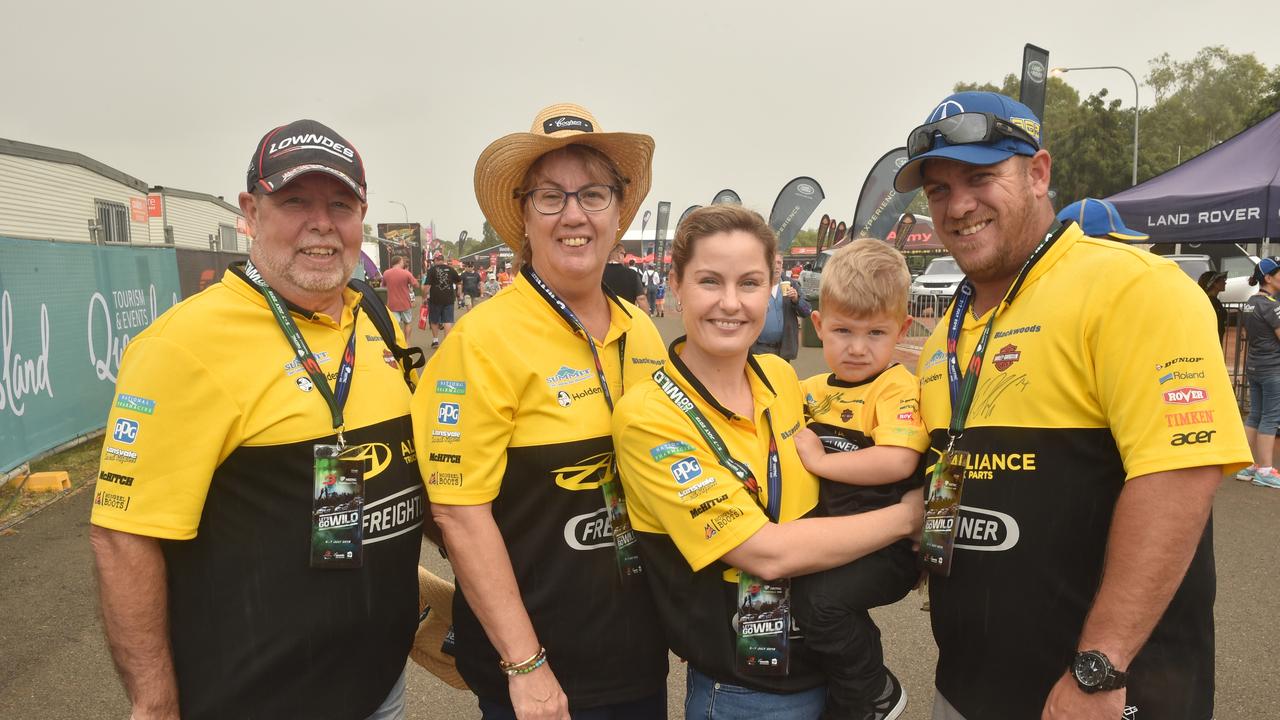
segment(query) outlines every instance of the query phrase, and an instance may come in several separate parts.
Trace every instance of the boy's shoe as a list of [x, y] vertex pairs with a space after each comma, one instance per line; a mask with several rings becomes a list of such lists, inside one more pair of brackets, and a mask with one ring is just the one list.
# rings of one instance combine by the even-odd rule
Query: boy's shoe
[[897, 678], [892, 672], [886, 669], [887, 684], [884, 692], [881, 697], [874, 702], [871, 711], [861, 716], [860, 720], [894, 720], [902, 716], [907, 706], [907, 694]]
[[1249, 482], [1253, 480], [1256, 475], [1256, 472], [1258, 468], [1256, 465], [1251, 465], [1235, 473], [1235, 479], [1239, 481]]
[[1251, 480], [1252, 484], [1259, 486], [1280, 489], [1280, 474], [1273, 468], [1265, 472], [1257, 472]]

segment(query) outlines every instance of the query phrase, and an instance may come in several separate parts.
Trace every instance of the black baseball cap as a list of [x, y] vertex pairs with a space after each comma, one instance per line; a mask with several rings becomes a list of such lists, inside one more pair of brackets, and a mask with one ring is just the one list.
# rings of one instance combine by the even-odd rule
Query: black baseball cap
[[333, 176], [350, 186], [362, 202], [366, 200], [366, 186], [365, 173], [361, 156], [349, 142], [328, 127], [314, 120], [302, 119], [271, 130], [261, 139], [251, 158], [247, 174], [247, 189], [251, 192], [256, 189], [268, 195], [282, 188], [299, 175], [322, 171]]

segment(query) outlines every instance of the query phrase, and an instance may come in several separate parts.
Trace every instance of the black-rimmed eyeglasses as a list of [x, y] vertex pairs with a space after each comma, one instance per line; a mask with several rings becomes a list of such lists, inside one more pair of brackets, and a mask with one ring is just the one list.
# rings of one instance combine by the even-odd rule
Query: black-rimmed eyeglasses
[[989, 113], [979, 112], [965, 112], [922, 125], [911, 131], [906, 144], [909, 159], [929, 151], [933, 146], [935, 135], [939, 135], [950, 145], [989, 143], [1002, 137], [1008, 137], [1028, 143], [1038, 150], [1040, 146], [1039, 142], [1026, 130], [1008, 121]]
[[513, 194], [515, 199], [528, 198], [537, 212], [544, 215], [553, 215], [559, 213], [565, 208], [570, 197], [575, 197], [583, 212], [592, 213], [604, 211], [611, 206], [616, 187], [604, 184], [587, 185], [575, 191], [567, 191], [557, 188], [534, 188], [526, 191], [516, 190]]

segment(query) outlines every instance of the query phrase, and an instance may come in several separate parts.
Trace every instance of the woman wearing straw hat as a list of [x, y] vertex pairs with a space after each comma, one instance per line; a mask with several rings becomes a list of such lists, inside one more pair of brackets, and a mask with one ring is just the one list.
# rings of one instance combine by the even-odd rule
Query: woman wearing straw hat
[[522, 263], [512, 285], [464, 316], [431, 360], [412, 406], [417, 455], [458, 581], [454, 610], [457, 667], [478, 698], [484, 718], [665, 718], [666, 652], [614, 469], [610, 419], [614, 403], [662, 362], [663, 342], [647, 315], [602, 286], [602, 276], [609, 252], [632, 221], [649, 188], [654, 141], [647, 135], [605, 132], [586, 108], [557, 104], [539, 112], [530, 131], [494, 140], [480, 155], [475, 170], [475, 194], [485, 216]]

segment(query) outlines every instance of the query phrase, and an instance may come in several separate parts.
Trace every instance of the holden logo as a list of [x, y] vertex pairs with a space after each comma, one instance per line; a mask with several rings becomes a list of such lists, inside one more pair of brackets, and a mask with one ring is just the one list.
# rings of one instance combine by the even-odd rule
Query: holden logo
[[961, 505], [959, 521], [960, 525], [954, 547], [980, 551], [1001, 551], [1010, 549], [1016, 545], [1020, 536], [1019, 527], [1015, 518], [1007, 514], [993, 510], [981, 509]]
[[557, 400], [558, 404], [562, 407], [568, 407], [572, 401], [570, 395], [565, 391], [559, 391], [557, 395]]
[[602, 507], [594, 512], [578, 515], [569, 519], [564, 526], [563, 534], [566, 544], [573, 549], [585, 551], [609, 547], [613, 546], [611, 522], [607, 508]]
[[300, 377], [295, 380], [298, 387], [305, 392], [310, 392], [314, 386], [313, 382], [307, 377]]
[[1045, 78], [1045, 67], [1039, 60], [1033, 60], [1027, 64], [1027, 75], [1029, 79], [1038, 84], [1042, 83]]
[[908, 158], [904, 156], [899, 156], [901, 157], [896, 158], [894, 162], [895, 167], [899, 169], [905, 165], [908, 159]]
[[1187, 405], [1202, 402], [1208, 399], [1207, 393], [1204, 389], [1193, 387], [1185, 387], [1168, 391], [1164, 393], [1164, 400], [1166, 404], [1174, 404]]
[[1015, 344], [1008, 344], [1002, 348], [994, 357], [992, 363], [997, 370], [1003, 372], [1020, 359], [1020, 352]]
[[797, 184], [797, 191], [802, 194], [807, 196], [811, 196], [815, 191], [813, 186], [805, 183]]

